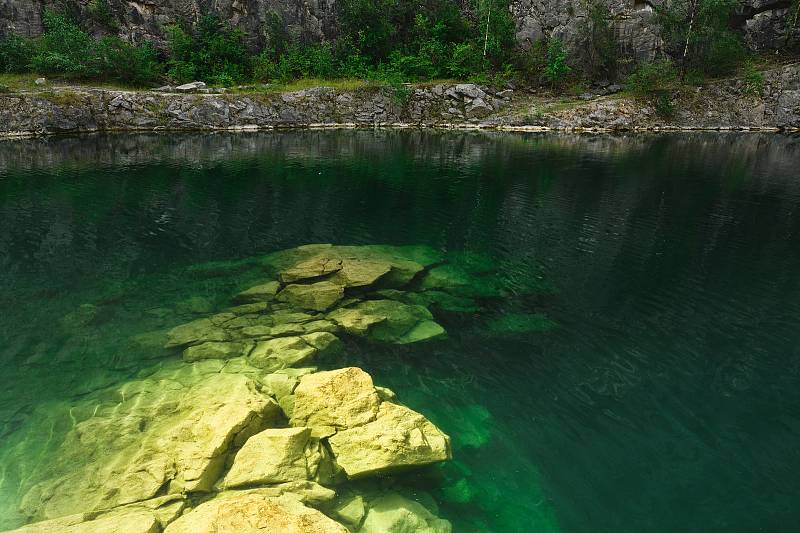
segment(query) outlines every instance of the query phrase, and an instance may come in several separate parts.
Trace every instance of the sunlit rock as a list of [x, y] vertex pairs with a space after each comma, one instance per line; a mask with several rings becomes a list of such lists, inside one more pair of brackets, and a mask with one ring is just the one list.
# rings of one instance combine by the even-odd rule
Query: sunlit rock
[[295, 391], [294, 408], [291, 421], [292, 426], [328, 426], [336, 428], [347, 428], [362, 425], [375, 419], [378, 412], [380, 400], [373, 384], [371, 376], [359, 368], [352, 367], [306, 375], [302, 377]]
[[370, 501], [370, 508], [358, 533], [416, 532], [414, 533], [450, 533], [452, 529], [451, 523], [437, 517], [421, 504], [397, 494], [388, 494]]
[[202, 318], [176, 327], [167, 332], [168, 341], [165, 345], [167, 348], [184, 346], [206, 342], [220, 342], [229, 340], [230, 336], [223, 328], [218, 325], [210, 318]]
[[405, 407], [387, 401], [382, 403], [375, 420], [364, 425], [340, 431], [328, 439], [330, 445], [337, 462], [351, 478], [384, 472], [409, 466], [418, 466], [451, 459], [449, 437], [419, 413]]
[[358, 528], [360, 525], [366, 513], [366, 510], [364, 498], [359, 494], [355, 494], [343, 499], [335, 505], [332, 511], [332, 516], [339, 521], [352, 528]]
[[230, 447], [235, 443], [241, 444], [249, 437], [282, 415], [276, 402], [257, 390], [255, 383], [246, 376], [219, 372], [221, 362], [207, 361], [212, 364], [205, 373], [201, 364], [165, 366], [145, 379], [129, 382], [117, 389], [102, 391], [71, 407], [63, 416], [73, 419], [73, 426], [62, 436], [55, 435], [62, 441], [52, 453], [58, 459], [24, 474], [31, 484], [26, 484], [21, 504], [24, 513], [35, 519], [45, 519], [82, 511], [105, 509], [152, 498], [160, 493], [179, 493], [209, 490], [221, 474]]
[[267, 429], [249, 438], [235, 456], [233, 464], [224, 481], [224, 487], [234, 487], [259, 484], [269, 484], [308, 479], [309, 475], [306, 462], [305, 451], [311, 432], [309, 427], [291, 428]]
[[183, 359], [188, 362], [210, 359], [228, 359], [247, 355], [247, 354], [252, 347], [240, 342], [206, 342], [201, 344], [190, 346], [183, 351]]
[[328, 318], [340, 326], [347, 332], [354, 335], [363, 336], [375, 341], [400, 344], [405, 344], [436, 339], [446, 335], [444, 328], [434, 321], [431, 313], [424, 307], [417, 305], [410, 305], [394, 300], [367, 300], [355, 304], [349, 307], [337, 309], [328, 314]]
[[280, 283], [276, 281], [272, 281], [251, 287], [237, 294], [234, 298], [234, 302], [241, 304], [264, 302], [268, 302], [273, 300], [280, 287]]
[[16, 530], [10, 533], [158, 533], [162, 530], [160, 524], [152, 513], [142, 512], [135, 512], [117, 516], [110, 516], [91, 519], [86, 515], [74, 515], [55, 520], [32, 524]]
[[308, 507], [292, 497], [284, 496], [274, 498], [252, 493], [231, 494], [216, 498], [201, 504], [191, 511], [185, 514], [166, 528], [163, 533], [237, 533], [261, 531], [317, 533], [349, 533], [346, 528], [318, 511]]
[[273, 371], [289, 367], [302, 365], [317, 357], [322, 357], [336, 353], [341, 350], [341, 341], [331, 333], [319, 332], [300, 336], [281, 337], [267, 340], [257, 343], [248, 356], [248, 361], [254, 366], [268, 370]]
[[322, 281], [305, 285], [299, 284], [291, 284], [286, 286], [277, 296], [277, 300], [289, 303], [298, 308], [319, 311], [324, 311], [328, 309], [344, 297], [344, 286], [329, 281]]

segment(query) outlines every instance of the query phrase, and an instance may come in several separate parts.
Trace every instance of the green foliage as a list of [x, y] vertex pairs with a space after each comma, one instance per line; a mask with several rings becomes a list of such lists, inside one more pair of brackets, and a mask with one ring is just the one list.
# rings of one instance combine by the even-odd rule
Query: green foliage
[[300, 78], [331, 78], [336, 73], [335, 68], [333, 51], [330, 44], [325, 43], [318, 45], [300, 46], [292, 45], [276, 58], [272, 50], [265, 51], [255, 58], [253, 66], [253, 77], [260, 81], [279, 81], [283, 82]]
[[90, 0], [87, 6], [87, 11], [92, 18], [100, 24], [110, 29], [116, 29], [118, 26], [117, 22], [114, 18], [107, 0]]
[[543, 74], [546, 81], [550, 83], [553, 87], [561, 87], [567, 76], [572, 70], [567, 63], [567, 52], [560, 40], [556, 38], [551, 38], [548, 44], [546, 59], [546, 63]]
[[36, 52], [36, 43], [31, 39], [18, 36], [12, 34], [1, 40], [0, 41], [0, 71], [7, 73], [22, 73], [30, 70], [32, 60]]
[[95, 41], [65, 14], [50, 10], [45, 10], [43, 17], [44, 33], [39, 42], [39, 50], [33, 58], [31, 64], [34, 71], [46, 74], [62, 74], [73, 77], [87, 78], [92, 77], [99, 77], [100, 73], [98, 55]]
[[155, 48], [149, 43], [136, 47], [124, 42], [117, 37], [105, 37], [97, 43], [99, 59], [99, 69], [101, 77], [136, 86], [143, 86], [160, 78], [164, 72]]
[[639, 96], [644, 96], [663, 91], [668, 90], [676, 80], [678, 76], [677, 70], [672, 62], [668, 60], [657, 62], [643, 64], [626, 79], [626, 88], [632, 93]]
[[738, 35], [731, 30], [730, 22], [738, 4], [736, 0], [669, 0], [657, 8], [657, 14], [670, 55], [681, 61], [681, 69], [684, 73], [691, 70], [714, 76], [723, 75], [732, 73], [746, 56], [744, 47]]
[[611, 14], [608, 7], [599, 0], [585, 0], [585, 7], [587, 15], [580, 27], [582, 38], [586, 45], [585, 52], [588, 64], [589, 74], [595, 77], [603, 77], [612, 78], [616, 75], [618, 58], [616, 40], [611, 22]]
[[167, 75], [176, 82], [184, 82], [200, 79], [212, 83], [226, 85], [243, 81], [249, 77], [251, 72], [250, 56], [243, 42], [243, 31], [229, 27], [213, 16], [203, 16], [193, 27], [183, 24], [171, 25], [167, 29], [170, 57], [167, 63], [168, 68]]
[[748, 61], [745, 65], [743, 77], [746, 95], [758, 96], [763, 93], [765, 85], [765, 80], [761, 71], [759, 71], [753, 63]]
[[658, 62], [643, 64], [627, 78], [626, 83], [628, 90], [637, 97], [649, 100], [653, 105], [658, 115], [663, 118], [668, 119], [674, 115], [674, 105], [672, 101], [671, 92], [679, 74], [673, 63], [668, 60]]

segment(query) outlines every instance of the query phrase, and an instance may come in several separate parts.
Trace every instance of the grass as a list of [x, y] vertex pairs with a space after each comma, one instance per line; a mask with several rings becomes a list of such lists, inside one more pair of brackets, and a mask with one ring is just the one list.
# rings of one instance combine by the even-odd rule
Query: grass
[[239, 93], [275, 94], [277, 93], [298, 91], [318, 87], [329, 87], [340, 90], [347, 91], [352, 91], [369, 88], [386, 86], [387, 84], [378, 81], [358, 79], [339, 79], [329, 80], [314, 78], [304, 78], [289, 82], [247, 86], [240, 88], [235, 88], [229, 89], [230, 92]]

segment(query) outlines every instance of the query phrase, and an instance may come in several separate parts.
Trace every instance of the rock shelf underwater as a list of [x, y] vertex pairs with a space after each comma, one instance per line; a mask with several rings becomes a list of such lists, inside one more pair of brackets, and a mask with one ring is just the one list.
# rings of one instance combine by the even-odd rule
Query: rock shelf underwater
[[[19, 521], [31, 522], [18, 533], [118, 531], [128, 533], [273, 530], [365, 532], [395, 531], [450, 532], [452, 524], [439, 516], [434, 498], [403, 483], [402, 475], [410, 469], [450, 461], [454, 455], [450, 437], [423, 414], [405, 406], [392, 390], [379, 386], [362, 369], [347, 365], [347, 342], [406, 345], [447, 337], [438, 315], [476, 313], [493, 300], [509, 297], [494, 274], [491, 261], [477, 254], [446, 254], [424, 246], [335, 246], [322, 244], [302, 246], [234, 263], [195, 265], [197, 274], [233, 277], [244, 267], [263, 279], [234, 294], [230, 306], [212, 314], [200, 298], [184, 303], [206, 316], [166, 330], [137, 335], [136, 341], [165, 359], [141, 370], [133, 380], [98, 387], [69, 402], [44, 405], [27, 419], [4, 450], [4, 470], [0, 483], [17, 486]], [[543, 314], [520, 312], [486, 324], [489, 331], [544, 331], [554, 325]], [[491, 416], [477, 404], [467, 416], [478, 422], [459, 439], [475, 448], [487, 443], [489, 435], [480, 423]], [[474, 491], [467, 479], [451, 473], [449, 493], [453, 499], [467, 502]], [[90, 324], [97, 312], [87, 303], [63, 319], [73, 327]], [[32, 447], [38, 447], [35, 461], [30, 459]]]

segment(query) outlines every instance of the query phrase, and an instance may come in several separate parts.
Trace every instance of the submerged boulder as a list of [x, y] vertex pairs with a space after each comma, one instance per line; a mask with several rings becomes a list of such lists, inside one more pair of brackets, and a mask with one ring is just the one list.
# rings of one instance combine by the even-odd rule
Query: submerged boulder
[[263, 302], [268, 302], [273, 300], [280, 287], [280, 283], [277, 281], [271, 281], [251, 287], [237, 294], [234, 298], [235, 303], [243, 304]]
[[349, 307], [337, 309], [328, 314], [328, 318], [353, 335], [363, 336], [375, 341], [399, 344], [406, 344], [436, 339], [446, 336], [444, 328], [434, 321], [431, 313], [425, 307], [418, 305], [410, 305], [399, 301], [388, 300], [368, 300], [359, 302]]
[[221, 474], [229, 448], [236, 442], [240, 443], [282, 415], [276, 401], [258, 391], [255, 382], [243, 375], [219, 373], [220, 366], [195, 364], [167, 366], [144, 379], [127, 383], [115, 389], [100, 392], [71, 407], [63, 416], [74, 423], [53, 451], [58, 460], [29, 471], [20, 508], [34, 519], [46, 519], [80, 511], [107, 509], [152, 498], [161, 493], [208, 491]]
[[358, 533], [403, 533], [407, 532], [424, 533], [451, 533], [452, 527], [448, 521], [437, 517], [421, 504], [397, 494], [391, 493], [371, 501], [369, 510]]
[[327, 440], [338, 463], [350, 478], [362, 477], [410, 466], [419, 466], [451, 459], [450, 438], [419, 413], [400, 405], [386, 401], [381, 404], [376, 419], [364, 425], [338, 432]]
[[310, 427], [267, 429], [249, 438], [236, 455], [233, 464], [224, 481], [225, 487], [235, 487], [247, 485], [280, 483], [298, 480], [306, 480], [309, 476], [304, 452], [311, 433]]
[[322, 281], [305, 285], [299, 284], [291, 284], [286, 286], [277, 296], [277, 300], [289, 303], [298, 308], [319, 311], [324, 311], [328, 309], [344, 297], [344, 286], [329, 281]]
[[304, 376], [295, 390], [291, 424], [297, 427], [312, 427], [322, 433], [327, 440], [337, 465], [352, 478], [451, 459], [450, 438], [419, 413], [390, 401], [383, 401], [369, 374], [357, 368], [346, 368]]
[[266, 532], [307, 533], [348, 533], [347, 528], [314, 509], [307, 507], [298, 500], [286, 495], [277, 498], [264, 496], [255, 492], [229, 493], [201, 504], [191, 511], [185, 514], [166, 528], [163, 533], [245, 533], [262, 531]]
[[29, 525], [7, 533], [157, 533], [161, 532], [161, 525], [152, 513], [141, 511], [119, 515], [94, 518], [89, 514], [78, 514]]
[[341, 342], [335, 335], [325, 332], [317, 332], [299, 336], [278, 337], [257, 343], [248, 356], [249, 363], [256, 367], [272, 371], [305, 364], [315, 357], [322, 357], [339, 352], [342, 346]]

